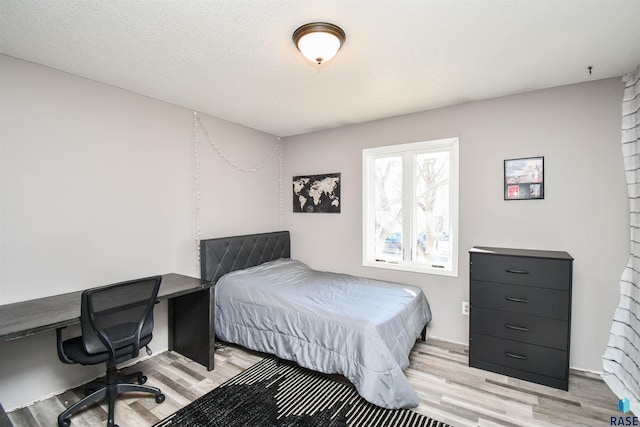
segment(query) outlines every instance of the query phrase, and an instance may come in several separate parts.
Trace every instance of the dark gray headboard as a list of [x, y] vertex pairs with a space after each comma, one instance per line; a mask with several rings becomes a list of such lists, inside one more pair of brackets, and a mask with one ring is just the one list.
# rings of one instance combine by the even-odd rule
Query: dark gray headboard
[[229, 272], [254, 266], [280, 258], [290, 258], [290, 236], [289, 231], [274, 232], [209, 239], [200, 241], [201, 271], [201, 281], [216, 283], [220, 277]]

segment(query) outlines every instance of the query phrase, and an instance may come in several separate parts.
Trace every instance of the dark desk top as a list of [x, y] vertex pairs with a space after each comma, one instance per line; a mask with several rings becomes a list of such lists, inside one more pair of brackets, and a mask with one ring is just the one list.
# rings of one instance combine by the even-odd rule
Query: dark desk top
[[[81, 291], [3, 305], [0, 306], [0, 341], [7, 341], [40, 332], [79, 323], [80, 319]], [[197, 278], [171, 273], [162, 276], [162, 280], [158, 295], [158, 301], [168, 299], [206, 289], [213, 285], [209, 283], [201, 284], [201, 280]]]

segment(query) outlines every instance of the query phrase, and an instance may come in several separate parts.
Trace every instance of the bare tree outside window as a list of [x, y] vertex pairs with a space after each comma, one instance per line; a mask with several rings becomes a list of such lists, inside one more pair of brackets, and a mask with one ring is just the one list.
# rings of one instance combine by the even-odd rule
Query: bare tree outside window
[[[449, 257], [447, 244], [449, 219], [448, 208], [449, 202], [448, 198], [449, 190], [449, 158], [448, 153], [438, 152], [417, 155], [417, 162], [416, 202], [419, 212], [417, 221], [418, 241], [423, 243], [417, 245], [418, 259], [430, 262], [447, 262]], [[423, 240], [419, 238], [424, 233]]]
[[401, 247], [394, 240], [393, 233], [401, 233], [402, 225], [402, 156], [379, 158], [375, 160], [375, 238], [376, 256], [380, 259], [392, 259], [401, 257]]

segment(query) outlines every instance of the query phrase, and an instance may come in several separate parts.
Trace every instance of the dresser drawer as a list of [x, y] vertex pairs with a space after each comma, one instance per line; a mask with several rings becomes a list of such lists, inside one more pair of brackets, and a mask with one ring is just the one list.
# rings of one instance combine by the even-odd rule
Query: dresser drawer
[[472, 307], [480, 307], [523, 314], [552, 318], [562, 320], [569, 320], [570, 306], [570, 292], [556, 290], [514, 285], [476, 281], [472, 281], [470, 292], [470, 302]]
[[568, 340], [568, 321], [526, 315], [482, 308], [475, 306], [471, 308], [473, 313], [470, 325], [470, 334], [478, 334], [489, 335], [501, 338], [563, 350], [567, 350]]
[[471, 334], [471, 354], [473, 359], [530, 373], [564, 380], [568, 380], [567, 361], [568, 352], [554, 349], [478, 334]]
[[516, 284], [563, 290], [569, 290], [572, 278], [572, 261], [566, 260], [497, 255], [477, 253], [471, 253], [471, 279], [475, 280]]

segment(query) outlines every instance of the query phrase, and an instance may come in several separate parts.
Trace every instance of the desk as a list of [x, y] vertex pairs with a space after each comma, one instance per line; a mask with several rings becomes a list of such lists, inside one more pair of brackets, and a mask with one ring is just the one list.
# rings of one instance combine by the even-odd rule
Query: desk
[[[197, 278], [171, 273], [162, 276], [162, 280], [158, 295], [158, 301], [168, 300], [169, 334], [169, 349], [177, 352], [205, 366], [209, 370], [213, 369], [215, 345], [214, 318], [214, 285], [210, 283], [203, 283]], [[0, 342], [7, 341], [42, 332], [79, 323], [82, 290], [69, 293], [9, 304], [0, 306]]]

